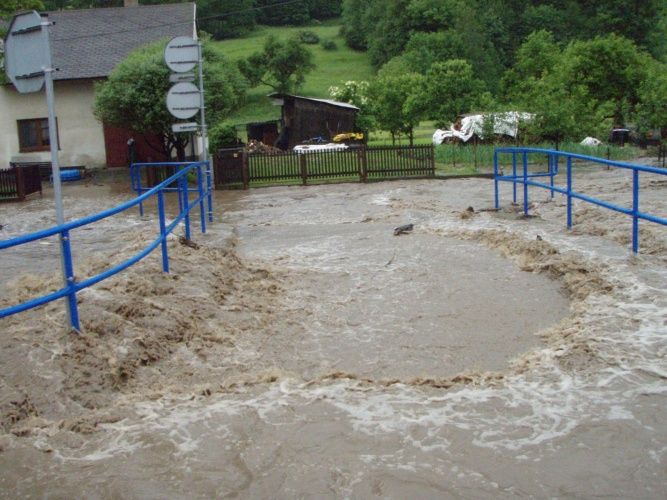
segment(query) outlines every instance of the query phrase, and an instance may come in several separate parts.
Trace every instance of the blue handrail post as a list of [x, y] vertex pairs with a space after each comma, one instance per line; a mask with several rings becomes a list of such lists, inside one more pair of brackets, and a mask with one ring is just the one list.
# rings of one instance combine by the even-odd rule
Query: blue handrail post
[[207, 189], [208, 197], [208, 214], [209, 222], [213, 222], [212, 194], [212, 172], [210, 159], [205, 162], [206, 166]]
[[517, 188], [516, 184], [517, 172], [517, 155], [516, 151], [512, 151], [512, 172], [513, 180], [512, 184], [513, 192], [513, 204], [517, 204]]
[[493, 161], [494, 173], [494, 192], [495, 208], [499, 210], [499, 192], [498, 169], [498, 152], [494, 151]]
[[205, 202], [205, 193], [203, 187], [202, 170], [202, 166], [198, 164], [197, 169], [197, 182], [199, 198], [200, 219], [201, 229], [201, 233], [206, 233], [206, 225]]
[[78, 332], [80, 331], [80, 324], [77, 304], [75, 280], [74, 275], [69, 230], [63, 230], [60, 235], [61, 243], [63, 251], [63, 260], [68, 292], [67, 294], [68, 310], [68, 314], [71, 327]]
[[185, 238], [190, 241], [191, 237], [190, 228], [189, 205], [188, 180], [186, 175], [184, 175], [180, 178], [179, 185], [180, 189], [179, 196], [179, 200], [181, 200], [180, 207], [180, 214], [184, 215], [185, 233]]
[[523, 153], [523, 195], [524, 215], [528, 216], [528, 158], [528, 154], [525, 150]]
[[638, 253], [639, 241], [639, 227], [638, 225], [639, 221], [638, 217], [639, 205], [639, 171], [635, 169], [633, 171], [633, 202], [632, 215], [633, 219], [632, 224], [632, 246], [634, 254]]
[[[131, 164], [130, 168], [131, 170], [131, 180], [133, 189], [135, 190], [138, 196], [141, 195], [141, 171], [139, 165]], [[140, 216], [143, 217], [144, 213], [143, 200], [139, 204], [139, 208]]]
[[166, 225], [165, 218], [164, 197], [164, 193], [161, 189], [157, 194], [159, 221], [161, 245], [163, 268], [164, 273], [169, 273], [169, 265], [167, 241]]
[[554, 197], [554, 187], [555, 179], [554, 179], [556, 171], [555, 164], [558, 157], [550, 153], [548, 155], [548, 159], [550, 179], [550, 187], [551, 185], [550, 195], [552, 200]]
[[572, 159], [569, 155], [567, 158], [567, 185], [566, 189], [567, 195], [567, 228], [571, 230], [572, 224]]

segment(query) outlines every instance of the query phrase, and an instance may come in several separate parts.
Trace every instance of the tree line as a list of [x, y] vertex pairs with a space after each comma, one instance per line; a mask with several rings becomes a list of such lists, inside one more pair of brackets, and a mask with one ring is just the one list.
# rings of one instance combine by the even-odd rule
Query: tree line
[[449, 125], [458, 115], [472, 111], [487, 112], [509, 110], [527, 111], [535, 115], [528, 128], [535, 138], [554, 140], [580, 139], [587, 135], [605, 136], [612, 127], [632, 123], [640, 132], [667, 126], [667, 3], [661, 0], [630, 1], [624, 0], [557, 0], [343, 0], [342, 33], [351, 48], [366, 51], [378, 72], [376, 78], [362, 90], [356, 81], [333, 89], [332, 96], [359, 102], [360, 98], [345, 94], [364, 92], [368, 104], [362, 108], [364, 122], [397, 135], [411, 136], [414, 126], [423, 119], [433, 119], [439, 125]]

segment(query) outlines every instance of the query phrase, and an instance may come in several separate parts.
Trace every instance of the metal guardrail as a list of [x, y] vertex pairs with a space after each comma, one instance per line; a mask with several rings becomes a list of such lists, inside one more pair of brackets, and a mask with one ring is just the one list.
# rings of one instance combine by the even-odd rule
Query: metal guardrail
[[[196, 162], [187, 164], [175, 163], [141, 164], [142, 167], [165, 165], [176, 166], [179, 170], [173, 175], [153, 188], [146, 189], [136, 198], [110, 209], [68, 223], [15, 238], [0, 241], [0, 251], [56, 235], [60, 236], [63, 248], [63, 263], [67, 282], [66, 286], [56, 291], [4, 309], [0, 309], [0, 318], [19, 313], [62, 298], [66, 298], [72, 328], [79, 331], [80, 326], [76, 295], [79, 291], [92, 286], [132, 266], [148, 255], [161, 245], [163, 272], [169, 272], [169, 262], [167, 244], [167, 236], [184, 220], [186, 238], [190, 239], [190, 211], [198, 205], [200, 209], [201, 229], [202, 233], [206, 233], [206, 219], [204, 209], [204, 199], [211, 196], [210, 187], [204, 191], [203, 184], [204, 169], [210, 171], [208, 162]], [[143, 202], [156, 195], [159, 219], [159, 236], [137, 254], [97, 275], [77, 282], [75, 279], [71, 248], [70, 231], [117, 214], [135, 206], [139, 205], [143, 215]], [[169, 191], [177, 192], [179, 201], [179, 213], [171, 223], [167, 223], [165, 213], [164, 194]], [[198, 197], [190, 202], [189, 195], [193, 190], [188, 188], [188, 174], [194, 170], [197, 174]], [[177, 183], [175, 188], [169, 188], [173, 183]]]
[[[603, 159], [595, 157], [561, 151], [544, 149], [510, 147], [512, 148], [496, 148], [494, 154], [494, 192], [496, 209], [500, 208], [499, 191], [499, 182], [513, 182], [513, 202], [517, 202], [517, 184], [523, 184], [523, 213], [528, 216], [528, 186], [542, 187], [550, 190], [552, 198], [556, 192], [567, 196], [567, 225], [568, 229], [572, 227], [572, 199], [579, 199], [632, 217], [632, 251], [637, 254], [639, 247], [639, 219], [644, 220], [667, 226], [667, 218], [660, 217], [643, 212], [639, 210], [640, 189], [639, 182], [639, 173], [642, 172], [667, 176], [667, 171], [659, 168]], [[573, 159], [581, 160], [611, 167], [627, 169], [632, 171], [632, 208], [624, 207], [580, 193], [573, 189], [572, 168]], [[530, 154], [547, 155], [547, 171], [529, 172], [528, 158]], [[504, 175], [500, 173], [498, 159], [499, 154], [512, 154], [512, 175]], [[555, 186], [555, 179], [559, 169], [559, 162], [562, 157], [566, 160], [566, 187]], [[549, 185], [534, 179], [544, 177], [549, 177]], [[521, 156], [521, 168], [516, 164]]]

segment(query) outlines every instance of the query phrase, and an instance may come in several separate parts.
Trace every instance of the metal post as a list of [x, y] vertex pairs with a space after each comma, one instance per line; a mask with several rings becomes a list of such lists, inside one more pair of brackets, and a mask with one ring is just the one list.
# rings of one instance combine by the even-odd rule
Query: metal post
[[517, 152], [513, 150], [512, 155], [512, 170], [513, 180], [512, 184], [513, 190], [513, 204], [517, 204], [517, 187], [516, 183], [517, 173]]
[[158, 209], [160, 230], [161, 240], [161, 244], [163, 267], [163, 271], [169, 274], [169, 266], [166, 228], [165, 217], [164, 198], [164, 194], [162, 190], [157, 192], [158, 200]]
[[197, 169], [197, 179], [199, 199], [200, 217], [201, 232], [206, 234], [206, 224], [205, 203], [204, 199], [205, 197], [205, 193], [203, 187], [202, 170], [202, 166], [201, 164], [196, 167]]
[[207, 128], [205, 116], [205, 96], [203, 72], [203, 47], [201, 41], [198, 41], [198, 62], [199, 78], [200, 100], [200, 112], [202, 136], [202, 145], [201, 160], [206, 162], [206, 168], [208, 195], [207, 199], [208, 203], [208, 213], [209, 221], [213, 222], [213, 210], [212, 206], [211, 181], [212, 177], [211, 164], [209, 161]]
[[[48, 111], [49, 136], [54, 194], [57, 225], [62, 226], [65, 222], [62, 199], [60, 169], [58, 155], [58, 140], [56, 126], [54, 89], [53, 84], [53, 71], [50, 44], [48, 30], [49, 22], [42, 22], [42, 32], [46, 49], [48, 65], [42, 68], [44, 72], [46, 96]], [[61, 250], [61, 266], [65, 288], [73, 287], [73, 277], [69, 237], [65, 238], [66, 233], [61, 233], [59, 238]], [[78, 331], [80, 330], [76, 300], [76, 293], [74, 292], [68, 301], [67, 314], [68, 321], [71, 327]]]
[[494, 175], [494, 190], [495, 208], [499, 210], [499, 192], [498, 169], [498, 152], [494, 151], [493, 161]]
[[70, 324], [76, 331], [80, 330], [75, 283], [70, 241], [69, 231], [64, 231], [60, 233], [62, 245], [63, 253], [64, 271], [66, 279], [66, 285], [69, 290], [67, 298], [68, 304], [68, 309], [70, 317]]
[[554, 155], [550, 154], [549, 153], [548, 157], [549, 170], [550, 178], [551, 193], [550, 194], [552, 200], [554, 197], [554, 186], [555, 166], [554, 168], [556, 158]]
[[639, 229], [638, 225], [639, 221], [638, 217], [639, 205], [639, 172], [637, 169], [633, 169], [633, 205], [632, 242], [632, 247], [635, 254], [638, 252], [639, 240]]
[[181, 205], [182, 206], [181, 211], [182, 215], [184, 212], [185, 238], [189, 241], [191, 238], [190, 228], [189, 205], [189, 201], [188, 184], [187, 175], [183, 175], [179, 180], [180, 184], [180, 188], [179, 197], [182, 200]]
[[570, 230], [572, 226], [572, 198], [571, 194], [572, 188], [572, 159], [569, 155], [567, 158], [567, 205], [567, 226]]
[[528, 153], [525, 151], [523, 151], [523, 195], [524, 215], [528, 216], [528, 183], [527, 185], [528, 177]]

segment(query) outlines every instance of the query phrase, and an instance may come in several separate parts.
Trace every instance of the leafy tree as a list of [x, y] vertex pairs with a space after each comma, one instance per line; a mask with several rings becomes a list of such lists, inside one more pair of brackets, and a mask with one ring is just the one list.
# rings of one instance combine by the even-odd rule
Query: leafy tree
[[667, 66], [660, 64], [655, 64], [651, 69], [647, 77], [640, 85], [638, 92], [639, 102], [638, 106], [637, 121], [640, 130], [645, 131], [652, 129], [661, 129], [667, 127]]
[[[107, 81], [97, 85], [94, 109], [96, 117], [104, 123], [130, 128], [140, 134], [161, 134], [163, 141], [161, 151], [170, 156], [175, 149], [179, 160], [184, 159], [187, 142], [186, 135], [172, 133], [171, 126], [175, 120], [167, 110], [164, 97], [170, 88], [169, 76], [170, 72], [163, 60], [164, 42], [159, 42], [139, 49], [133, 52], [113, 70]], [[204, 51], [205, 102], [207, 110], [207, 117], [211, 123], [219, 122], [243, 99], [245, 91], [244, 81], [234, 66], [226, 63], [225, 59], [210, 47], [205, 46]]]
[[440, 127], [448, 125], [460, 115], [470, 111], [478, 103], [484, 88], [483, 82], [475, 77], [471, 66], [467, 61], [458, 59], [440, 63], [435, 63], [426, 75], [424, 91], [425, 106], [428, 110], [428, 117], [436, 121], [436, 126]]
[[[198, 0], [197, 7], [200, 28], [211, 35], [216, 39], [233, 38], [243, 36], [252, 30], [256, 25], [256, 15], [257, 11], [252, 9], [255, 4], [254, 0]], [[218, 16], [228, 13], [235, 13], [232, 15], [228, 15], [213, 19], [209, 19], [213, 16]]]
[[531, 34], [517, 51], [515, 65], [506, 72], [501, 81], [501, 91], [509, 100], [521, 100], [521, 95], [527, 91], [539, 80], [551, 72], [560, 59], [561, 51], [555, 41], [552, 33], [544, 30], [540, 30]]
[[632, 110], [639, 100], [637, 92], [641, 82], [645, 80], [651, 61], [649, 56], [641, 51], [629, 40], [614, 34], [598, 37], [592, 40], [571, 42], [563, 53], [552, 77], [559, 81], [566, 91], [583, 85], [588, 97], [601, 103], [608, 102], [613, 104], [612, 117], [620, 125], [628, 119], [626, 110]]
[[368, 42], [368, 53], [372, 64], [378, 68], [395, 56], [399, 55], [403, 50], [409, 38], [410, 32], [409, 20], [404, 14], [410, 0], [386, 0], [382, 2], [371, 2], [371, 11], [368, 15], [370, 20], [378, 16], [378, 21], [374, 23], [374, 27]]
[[322, 20], [339, 17], [342, 10], [342, 0], [307, 0], [309, 16], [313, 19]]
[[265, 41], [263, 51], [254, 53], [246, 59], [238, 62], [239, 69], [252, 87], [262, 84], [268, 85], [278, 92], [292, 92], [301, 86], [305, 80], [305, 75], [315, 68], [310, 50], [302, 45], [294, 37], [283, 42], [270, 35]]
[[282, 26], [280, 25], [301, 25], [308, 22], [310, 18], [307, 1], [287, 4], [284, 4], [284, 0], [255, 0], [258, 7], [265, 7], [258, 11], [258, 22], [261, 24]]
[[37, 10], [39, 11], [44, 9], [44, 3], [40, 0], [3, 0], [0, 4], [0, 19], [9, 19], [15, 12], [26, 10]]
[[461, 0], [411, 0], [405, 11], [410, 23], [410, 27], [414, 30], [425, 32], [439, 31], [445, 29], [452, 28], [461, 4]]
[[366, 132], [374, 130], [375, 126], [375, 121], [371, 109], [369, 95], [369, 83], [366, 81], [346, 81], [343, 85], [329, 87], [329, 93], [331, 98], [337, 101], [352, 104], [360, 109], [356, 119], [356, 123], [357, 127]]
[[413, 144], [413, 132], [414, 128], [424, 116], [423, 101], [422, 97], [424, 77], [416, 73], [397, 75], [385, 75], [376, 79], [369, 87], [369, 97], [373, 114], [378, 127], [390, 132], [394, 143], [397, 136], [404, 134], [409, 135], [410, 143]]
[[414, 32], [411, 36], [405, 47], [405, 51], [402, 55], [408, 62], [412, 70], [419, 73], [424, 74], [429, 70], [434, 63], [444, 61], [450, 59], [459, 59], [464, 58], [466, 52], [462, 38], [456, 31], [452, 29], [441, 31], [428, 33], [424, 32]]
[[354, 50], [366, 50], [368, 46], [367, 39], [369, 34], [366, 20], [369, 13], [369, 3], [365, 0], [343, 0], [342, 11], [342, 22], [341, 33], [344, 38], [347, 45]]

